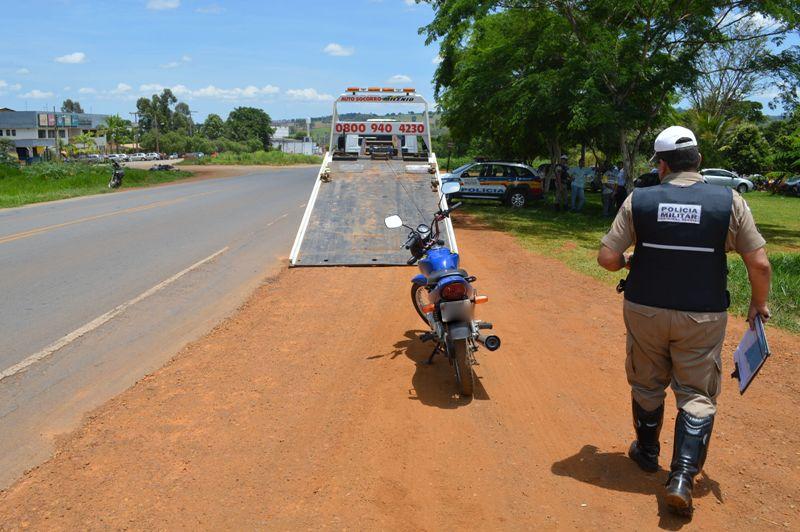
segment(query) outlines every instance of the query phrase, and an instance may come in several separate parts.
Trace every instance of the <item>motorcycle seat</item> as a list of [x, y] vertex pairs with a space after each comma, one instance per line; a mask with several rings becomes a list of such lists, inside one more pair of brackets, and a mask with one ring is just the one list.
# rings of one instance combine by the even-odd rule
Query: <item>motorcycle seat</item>
[[445, 277], [457, 275], [465, 278], [468, 277], [468, 273], [462, 269], [446, 269], [431, 273], [430, 275], [426, 277], [428, 284], [436, 284], [440, 280]]

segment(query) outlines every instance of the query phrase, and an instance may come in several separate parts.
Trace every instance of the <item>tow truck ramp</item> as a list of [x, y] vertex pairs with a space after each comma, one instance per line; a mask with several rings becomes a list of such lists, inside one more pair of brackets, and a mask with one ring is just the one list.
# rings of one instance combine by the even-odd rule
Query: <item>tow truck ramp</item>
[[[334, 104], [330, 146], [321, 166], [290, 255], [291, 266], [329, 266], [406, 265], [411, 253], [403, 247], [408, 235], [408, 230], [389, 229], [384, 226], [384, 218], [397, 213], [407, 225], [430, 224], [433, 215], [439, 207], [446, 208], [446, 202], [439, 194], [441, 182], [435, 155], [431, 152], [427, 102], [411, 89], [349, 89]], [[337, 111], [338, 102], [397, 103], [399, 98], [400, 103], [420, 103], [426, 106], [422, 122], [400, 122], [381, 120], [362, 122], [339, 122]], [[458, 251], [451, 222], [448, 218], [444, 223], [441, 237], [452, 250]], [[417, 150], [416, 135], [422, 136], [427, 150], [421, 154]], [[359, 146], [355, 148], [354, 134], [358, 136]], [[406, 140], [413, 136], [413, 142]]]

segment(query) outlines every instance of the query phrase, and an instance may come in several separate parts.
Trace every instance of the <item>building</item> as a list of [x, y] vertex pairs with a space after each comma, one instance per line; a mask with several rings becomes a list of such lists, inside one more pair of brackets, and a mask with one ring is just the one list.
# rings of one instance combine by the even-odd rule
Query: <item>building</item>
[[[106, 121], [109, 115], [73, 113], [52, 113], [33, 111], [16, 111], [6, 108], [0, 108], [0, 139], [12, 140], [20, 160], [31, 160], [44, 156], [47, 151], [55, 151], [57, 137], [61, 146], [68, 144], [73, 137], [89, 132], [96, 133], [100, 125]], [[94, 139], [99, 151], [104, 151], [106, 144], [105, 136]]]
[[274, 132], [271, 138], [278, 139], [284, 139], [290, 137], [290, 131], [289, 126], [279, 126], [274, 127]]
[[314, 143], [311, 139], [307, 138], [305, 140], [301, 140], [285, 138], [276, 138], [272, 137], [271, 144], [272, 149], [278, 150], [287, 153], [310, 155], [318, 154], [322, 151]]

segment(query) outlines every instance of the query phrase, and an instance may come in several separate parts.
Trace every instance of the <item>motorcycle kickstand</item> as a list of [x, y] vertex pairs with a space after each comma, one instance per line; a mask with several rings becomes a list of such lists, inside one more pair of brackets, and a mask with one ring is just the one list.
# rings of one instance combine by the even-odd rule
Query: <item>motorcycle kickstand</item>
[[434, 357], [441, 349], [441, 343], [437, 343], [433, 351], [429, 357], [425, 362], [422, 363], [425, 365], [432, 365]]

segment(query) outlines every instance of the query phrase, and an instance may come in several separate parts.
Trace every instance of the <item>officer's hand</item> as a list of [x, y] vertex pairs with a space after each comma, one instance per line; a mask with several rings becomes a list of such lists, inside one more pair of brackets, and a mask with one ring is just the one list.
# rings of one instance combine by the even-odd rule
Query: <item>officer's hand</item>
[[771, 316], [770, 312], [766, 304], [758, 305], [752, 302], [751, 302], [748, 313], [748, 317], [747, 320], [750, 326], [751, 330], [755, 328], [754, 321], [756, 316], [760, 314], [762, 322], [768, 321]]
[[632, 257], [633, 257], [633, 252], [625, 252], [623, 255], [625, 260], [625, 264], [624, 267], [629, 270], [630, 270]]

